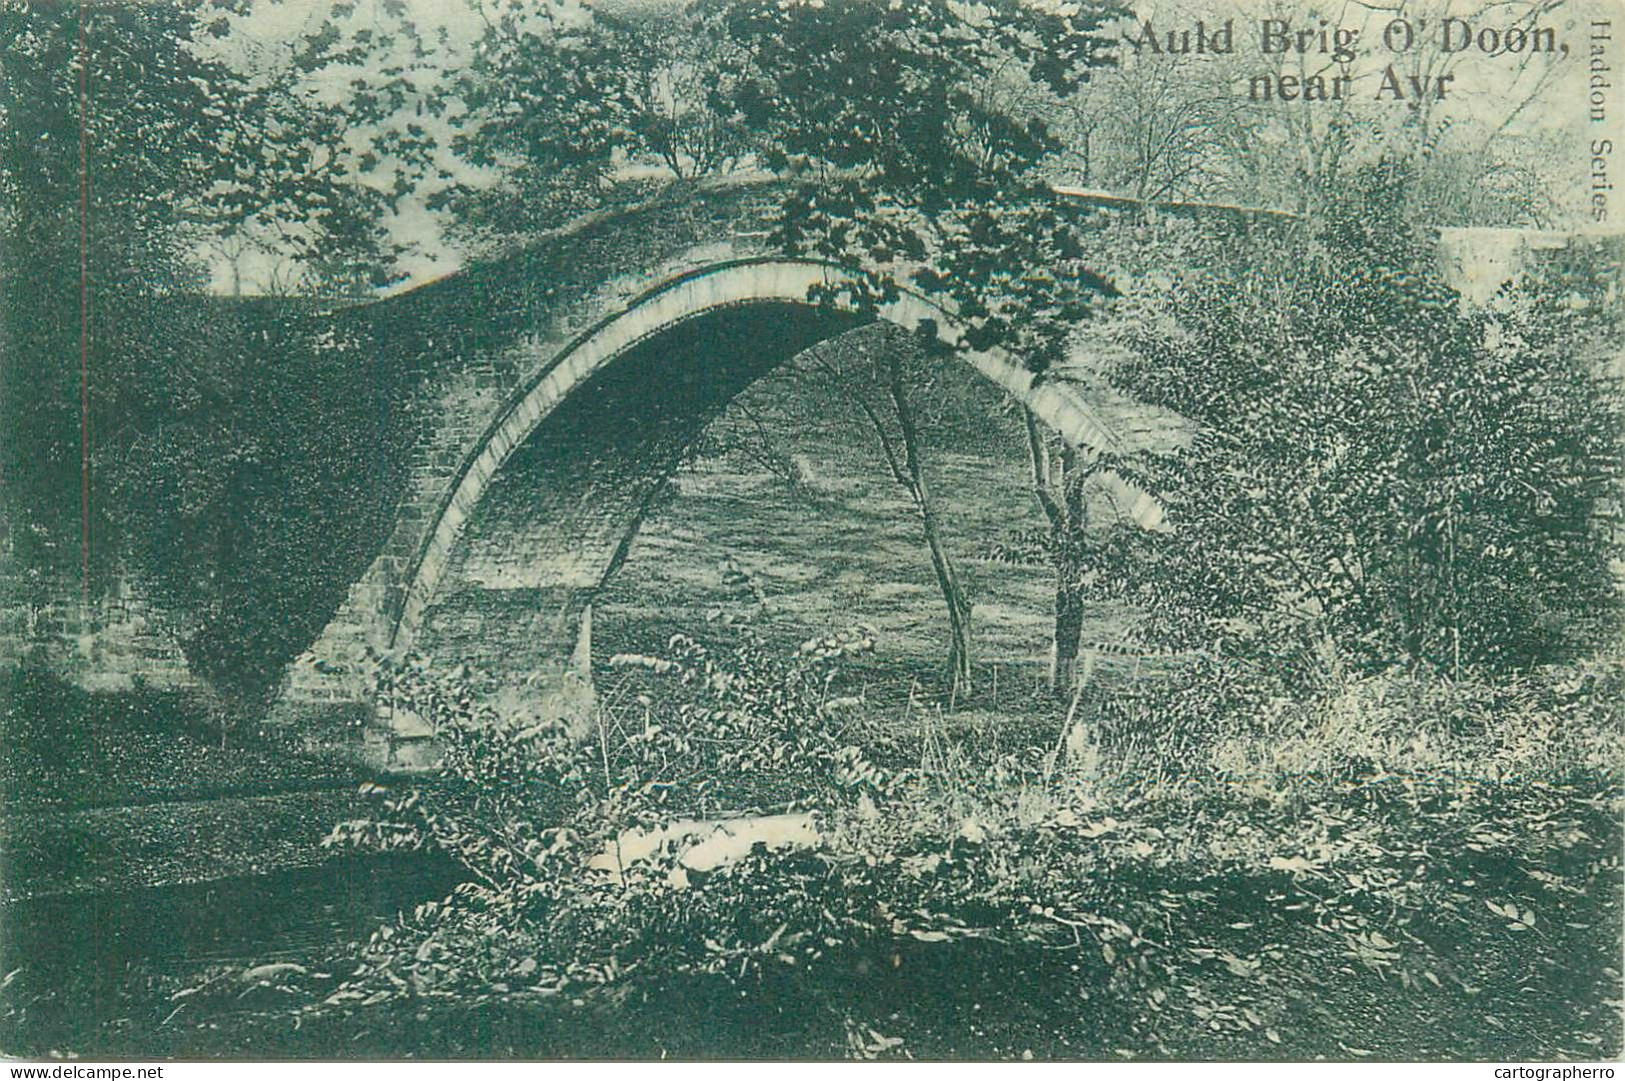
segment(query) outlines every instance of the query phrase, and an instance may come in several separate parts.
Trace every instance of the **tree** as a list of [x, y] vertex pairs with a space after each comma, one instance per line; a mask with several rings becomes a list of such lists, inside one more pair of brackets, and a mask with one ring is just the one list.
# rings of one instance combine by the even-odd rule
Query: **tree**
[[42, 537], [40, 553], [78, 551], [62, 539], [81, 533], [81, 484], [91, 451], [112, 451], [158, 411], [182, 420], [212, 375], [197, 368], [211, 360], [180, 347], [178, 326], [166, 337], [145, 334], [165, 298], [200, 289], [207, 281], [199, 246], [277, 233], [280, 249], [344, 288], [388, 280], [397, 251], [380, 227], [393, 196], [360, 182], [360, 154], [347, 149], [346, 133], [374, 116], [365, 109], [316, 106], [294, 93], [294, 80], [356, 56], [330, 48], [341, 36], [328, 25], [312, 34], [277, 77], [251, 74], [228, 64], [213, 44], [250, 11], [247, 0], [207, 0], [110, 6], [8, 0], [0, 11], [0, 37], [7, 59], [0, 73], [0, 310], [5, 343], [5, 490], [24, 534]]
[[229, 177], [216, 175], [207, 200], [191, 212], [204, 241], [225, 252], [257, 252], [272, 263], [260, 291], [349, 297], [364, 296], [401, 280], [399, 262], [417, 243], [390, 230], [390, 217], [430, 179], [440, 141], [422, 122], [429, 96], [417, 88], [420, 75], [434, 76], [432, 50], [401, 0], [319, 0], [288, 12], [304, 18], [290, 34], [279, 21], [263, 26], [282, 6], [260, 0], [203, 16], [186, 47], [199, 58], [230, 72], [233, 94], [229, 122], [214, 134], [218, 153], [235, 166]]
[[485, 26], [469, 61], [434, 99], [431, 107], [456, 131], [451, 146], [463, 166], [477, 170], [433, 197], [432, 206], [451, 212], [451, 233], [468, 248], [478, 250], [528, 238], [623, 196], [643, 192], [653, 183], [686, 180], [724, 172], [750, 160], [755, 143], [736, 102], [736, 85], [751, 60], [717, 13], [692, 3], [602, 4], [493, 0], [474, 4]]
[[[955, 311], [968, 327], [964, 348], [1004, 347], [1039, 374], [1061, 358], [1076, 323], [1088, 316], [1093, 298], [1110, 287], [1083, 264], [1082, 215], [1056, 204], [1047, 178], [1064, 145], [1049, 118], [1111, 54], [1103, 28], [1118, 9], [1102, 4], [1065, 8], [1005, 0], [971, 9], [939, 0], [906, 0], [886, 6], [857, 2], [766, 6], [737, 0], [710, 0], [705, 10], [721, 11], [733, 37], [746, 46], [752, 63], [738, 80], [737, 101], [769, 168], [800, 178], [784, 201], [776, 240], [789, 254], [827, 259], [860, 272], [821, 296], [873, 307], [906, 287], [922, 291]], [[900, 355], [885, 358], [889, 422], [870, 404], [864, 406], [894, 478], [909, 492], [919, 514], [951, 623], [948, 665], [954, 687], [968, 687], [971, 676], [970, 607], [942, 539], [941, 524], [920, 464], [918, 431]]]
[[[809, 428], [823, 428], [826, 437], [844, 445], [866, 442], [874, 461], [901, 490], [920, 528], [933, 578], [944, 604], [948, 627], [944, 685], [951, 699], [961, 697], [973, 690], [973, 607], [950, 544], [953, 518], [939, 492], [936, 456], [944, 447], [961, 447], [969, 440], [993, 441], [1000, 450], [1015, 449], [1008, 435], [990, 422], [1004, 395], [967, 371], [953, 358], [925, 348], [907, 332], [883, 322], [853, 329], [800, 355], [734, 401], [690, 448], [690, 454], [707, 457], [733, 456], [734, 462], [769, 474], [808, 509], [820, 503], [817, 482], [805, 473], [792, 441]], [[854, 445], [854, 453], [838, 463], [843, 470], [857, 471], [871, 463]]]
[[802, 178], [784, 202], [777, 240], [788, 253], [823, 258], [866, 270], [871, 277], [841, 286], [858, 305], [874, 303], [906, 285], [947, 302], [968, 326], [966, 346], [1003, 346], [1039, 373], [1064, 353], [1064, 342], [1103, 282], [1081, 263], [1080, 216], [1053, 199], [1046, 171], [1062, 147], [1046, 103], [1074, 94], [1092, 68], [1109, 62], [1111, 45], [1101, 29], [1116, 9], [1101, 5], [1054, 7], [1004, 0], [972, 8], [937, 0], [910, 0], [885, 6], [852, 0], [834, 3], [761, 5], [742, 0], [705, 0], [723, 9], [732, 36], [747, 47], [753, 63], [738, 85], [739, 107], [761, 144], [763, 165]]
[[432, 199], [433, 207], [450, 211], [452, 235], [475, 251], [539, 233], [599, 206], [615, 182], [618, 152], [627, 144], [627, 81], [621, 45], [589, 5], [554, 2], [533, 5], [522, 0], [495, 0], [475, 5], [485, 27], [467, 65], [436, 98], [435, 107], [453, 127], [452, 151], [467, 165], [484, 172], [484, 178], [456, 183]]
[[1319, 232], [1319, 255], [1298, 260], [1274, 278], [1239, 277], [1216, 266], [1173, 286], [1156, 306], [1178, 313], [1177, 327], [1143, 318], [1125, 332], [1140, 357], [1119, 376], [1133, 392], [1176, 409], [1203, 427], [1191, 454], [1158, 477], [1174, 532], [1139, 545], [1140, 598], [1160, 619], [1164, 634], [1279, 663], [1290, 656], [1304, 679], [1337, 680], [1343, 672], [1399, 664], [1452, 670], [1512, 668], [1559, 658], [1590, 643], [1594, 613], [1617, 612], [1618, 589], [1607, 567], [1618, 549], [1599, 516], [1621, 483], [1619, 394], [1605, 385], [1585, 344], [1619, 340], [1619, 313], [1595, 278], [1512, 288], [1490, 309], [1468, 309], [1420, 256], [1429, 247], [1406, 226], [1402, 199], [1411, 181], [1402, 164], [1364, 173], [1356, 196], [1334, 207]]
[[1132, 52], [1074, 97], [1065, 121], [1079, 134], [1069, 141], [1065, 165], [1068, 174], [1080, 166], [1082, 183], [1125, 194], [1142, 203], [1202, 198], [1222, 190], [1229, 164], [1221, 132], [1235, 94], [1230, 87], [1215, 79], [1205, 57]]
[[918, 517], [938, 589], [944, 601], [950, 630], [945, 669], [951, 697], [967, 695], [973, 688], [972, 606], [947, 545], [943, 510], [927, 479], [921, 414], [912, 384], [918, 380], [913, 368], [924, 351], [896, 331], [864, 340], [866, 358], [873, 366], [869, 374], [879, 386], [885, 404], [877, 408], [869, 396], [861, 375], [849, 367], [843, 371], [819, 358], [816, 368], [857, 407], [868, 423], [891, 477], [906, 493]]
[[749, 65], [749, 55], [728, 36], [726, 25], [717, 14], [692, 5], [661, 5], [614, 14], [598, 13], [597, 19], [613, 53], [613, 72], [619, 76], [617, 100], [622, 113], [624, 152], [635, 163], [654, 162], [679, 180], [724, 173], [744, 162], [756, 149], [735, 101], [738, 80]]
[[[84, 574], [86, 598], [117, 573], [160, 602], [188, 659], [233, 716], [275, 683], [289, 644], [247, 641], [251, 626], [293, 640], [325, 622], [316, 595], [332, 588], [334, 538], [374, 523], [365, 512], [335, 521], [303, 517], [297, 538], [279, 535], [256, 509], [322, 492], [340, 508], [346, 492], [370, 489], [362, 440], [379, 413], [374, 398], [347, 384], [320, 417], [297, 413], [317, 411], [300, 314], [310, 301], [267, 307], [206, 297], [208, 250], [273, 250], [290, 271], [295, 291], [351, 295], [393, 280], [400, 247], [387, 232], [387, 214], [408, 189], [416, 136], [388, 128], [403, 99], [387, 89], [402, 78], [345, 3], [313, 16], [301, 34], [261, 54], [248, 34], [257, 10], [246, 0], [107, 5], [5, 2], [0, 14], [0, 356], [1, 488], [20, 563], [42, 579]], [[351, 75], [343, 101], [323, 101], [310, 90]], [[373, 384], [359, 368], [347, 374], [365, 391]]]
[[1034, 494], [1045, 516], [1048, 529], [1040, 546], [1056, 576], [1054, 619], [1049, 677], [1050, 692], [1060, 694], [1072, 688], [1088, 594], [1089, 550], [1088, 483], [1100, 469], [1100, 455], [1070, 446], [1041, 430], [1030, 410], [1023, 409]]
[[[208, 189], [208, 170], [193, 175], [186, 169], [207, 155], [207, 138], [179, 114], [200, 112], [225, 74], [195, 61], [179, 44], [191, 15], [173, 5], [129, 6], [92, 14], [65, 4], [29, 4], [9, 0], [0, 10], [0, 43], [7, 60], [0, 68], [0, 310], [4, 445], [0, 467], [8, 514], [28, 564], [69, 568], [81, 560], [82, 477], [93, 438], [100, 438], [119, 403], [121, 352], [107, 348], [127, 326], [140, 326], [139, 297], [196, 285], [201, 275], [186, 256], [182, 209]], [[94, 379], [81, 379], [81, 347], [96, 347]]]

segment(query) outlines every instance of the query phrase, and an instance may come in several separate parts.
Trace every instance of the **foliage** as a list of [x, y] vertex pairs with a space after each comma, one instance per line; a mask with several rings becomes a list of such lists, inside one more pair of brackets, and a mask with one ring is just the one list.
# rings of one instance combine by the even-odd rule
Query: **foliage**
[[[98, 62], [94, 80], [78, 61], [79, 22], [69, 5], [7, 2], [0, 10], [0, 37], [7, 59], [0, 73], [0, 354], [4, 359], [4, 488], [22, 537], [38, 537], [40, 562], [77, 560], [79, 527], [80, 417], [79, 352], [82, 328], [104, 340], [128, 322], [114, 304], [126, 292], [184, 284], [192, 278], [180, 247], [176, 216], [195, 186], [170, 182], [167, 165], [201, 157], [205, 144], [200, 132], [172, 111], [200, 113], [206, 94], [186, 78], [189, 67], [175, 28], [190, 18], [184, 9], [168, 5], [129, 7], [91, 21], [82, 28]], [[96, 161], [110, 166], [90, 193], [84, 241], [97, 275], [98, 299], [91, 328], [81, 327], [80, 76], [97, 95]], [[143, 68], [177, 73], [170, 85], [130, 76]], [[114, 96], [105, 92], [122, 71], [129, 92]]]
[[[151, 386], [172, 398], [128, 403], [123, 438], [102, 448], [95, 462], [108, 530], [120, 540], [119, 553], [181, 645], [194, 672], [206, 678], [229, 716], [274, 691], [287, 662], [319, 634], [393, 521], [388, 499], [396, 466], [377, 451], [394, 440], [396, 419], [385, 406], [398, 387], [376, 364], [376, 342], [353, 328], [330, 331], [318, 341], [302, 306], [285, 300], [196, 307], [213, 321], [201, 331], [212, 339], [211, 368], [190, 384]], [[172, 301], [162, 309], [184, 315], [189, 309]]]
[[747, 53], [730, 37], [720, 12], [697, 5], [680, 5], [669, 8], [644, 10], [613, 17], [601, 12], [597, 15], [614, 53], [613, 66], [621, 73], [620, 94], [626, 143], [623, 150], [633, 161], [654, 160], [678, 180], [726, 172], [740, 165], [757, 150], [756, 141], [737, 105], [738, 80], [750, 62]]
[[[1564, 1017], [1541, 1049], [1600, 1047], [1602, 1015], [1573, 1015], [1574, 997], [1541, 936], [1572, 937], [1592, 905], [1618, 906], [1606, 890], [1618, 779], [1618, 665], [1548, 674], [1516, 691], [1373, 679], [1338, 701], [1293, 712], [1274, 700], [1208, 697], [1216, 735], [1200, 748], [1151, 748], [1185, 756], [1186, 770], [1136, 777], [1142, 751], [1104, 773], [1068, 739], [1060, 761], [1036, 748], [1000, 752], [973, 739], [914, 768], [884, 739], [847, 744], [836, 718], [863, 706], [836, 696], [838, 661], [869, 644], [865, 632], [813, 642], [785, 660], [748, 648], [719, 656], [679, 638], [670, 657], [621, 658], [620, 667], [651, 675], [638, 729], [602, 721], [598, 740], [572, 745], [541, 725], [517, 729], [478, 703], [463, 674], [399, 673], [396, 704], [442, 720], [447, 759], [439, 781], [388, 799], [380, 820], [341, 826], [334, 841], [388, 847], [436, 842], [456, 854], [474, 876], [443, 902], [423, 905], [375, 935], [351, 981], [305, 1010], [314, 1019], [455, 1002], [603, 1001], [641, 1017], [674, 993], [713, 1002], [790, 987], [802, 1054], [865, 1057], [928, 1054], [944, 1036], [924, 1024], [934, 998], [964, 992], [992, 1005], [1015, 967], [1059, 998], [1044, 1013], [1069, 1032], [1083, 1009], [1096, 1053], [1227, 1056], [1396, 1054], [1410, 1036], [1364, 1029], [1330, 1016], [1300, 1017], [1298, 1004], [1329, 992], [1488, 1011], [1481, 993], [1493, 970], [1509, 982], [1489, 996]], [[695, 859], [704, 789], [724, 763], [745, 779], [785, 764], [797, 775], [798, 808], [812, 808], [818, 837], [781, 845], [768, 838], [718, 864]], [[1551, 725], [1566, 725], [1578, 739], [1544, 761], [1525, 757]], [[916, 984], [867, 978], [871, 965], [915, 971]], [[881, 988], [911, 996], [898, 1014]]]
[[1617, 614], [1618, 592], [1607, 568], [1617, 545], [1600, 514], [1619, 493], [1621, 413], [1591, 349], [1618, 336], [1618, 315], [1605, 292], [1572, 279], [1512, 287], [1487, 308], [1469, 308], [1411, 253], [1421, 248], [1394, 216], [1396, 189], [1382, 173], [1322, 231], [1320, 250], [1269, 279], [1204, 267], [1172, 283], [1124, 322], [1123, 338], [1139, 354], [1117, 376], [1132, 393], [1173, 409], [1202, 426], [1193, 451], [1147, 483], [1166, 497], [1174, 532], [1158, 538], [1118, 537], [1117, 556], [1138, 569], [1140, 583], [1131, 593], [1161, 617], [1160, 630], [1188, 644], [1254, 657], [1291, 658], [1309, 680], [1398, 663], [1507, 669], [1572, 655], [1605, 635]]
[[[642, 966], [737, 964], [738, 950], [681, 928], [703, 918], [704, 905], [741, 903], [730, 884], [693, 889], [673, 850], [683, 822], [718, 806], [711, 789], [727, 777], [753, 776], [813, 794], [813, 806], [849, 800], [854, 790], [886, 791], [896, 779], [839, 736], [835, 720], [851, 700], [838, 694], [841, 661], [874, 648], [871, 633], [860, 628], [808, 642], [786, 659], [746, 642], [721, 657], [682, 635], [673, 639], [669, 657], [619, 656], [614, 664], [674, 682], [676, 693], [660, 702], [642, 695], [641, 726], [609, 732], [610, 720], [601, 714], [597, 739], [572, 740], [559, 725], [526, 716], [502, 716], [476, 697], [468, 670], [439, 677], [412, 663], [385, 675], [379, 695], [396, 710], [407, 709], [434, 722], [444, 754], [435, 783], [387, 801], [382, 819], [341, 824], [329, 842], [392, 849], [432, 846], [453, 855], [473, 877], [444, 904], [419, 909], [413, 985], [426, 994], [493, 983], [554, 986], [605, 983]], [[621, 860], [622, 847], [670, 829], [649, 859]], [[396, 948], [389, 928], [373, 941], [378, 965], [390, 965]]]
[[603, 5], [551, 2], [539, 5], [508, 0], [484, 10], [485, 27], [469, 59], [428, 102], [452, 132], [448, 148], [463, 167], [457, 180], [430, 197], [429, 206], [449, 213], [448, 231], [466, 249], [481, 250], [536, 236], [585, 212], [620, 202], [662, 180], [683, 180], [728, 171], [748, 157], [754, 144], [732, 99], [738, 69], [748, 61], [717, 18], [692, 5], [622, 10]]
[[[165, 302], [205, 284], [199, 247], [272, 231], [286, 255], [311, 258], [342, 288], [390, 280], [395, 252], [380, 219], [402, 192], [360, 183], [365, 167], [349, 136], [376, 118], [364, 101], [317, 105], [289, 88], [355, 56], [331, 47], [339, 35], [318, 30], [272, 79], [259, 77], [218, 56], [218, 42], [250, 8], [238, 0], [195, 0], [158, 4], [81, 5], [6, 1], [0, 16], [6, 62], [0, 70], [0, 289], [1, 425], [9, 433], [0, 463], [8, 512], [38, 565], [70, 566], [80, 553], [82, 452], [130, 455], [133, 443], [153, 435], [151, 405], [172, 402], [183, 415], [219, 393], [222, 378], [208, 350], [188, 351], [183, 343], [218, 340], [218, 308]], [[90, 522], [97, 555], [111, 557], [113, 546], [99, 543], [110, 522]], [[215, 446], [212, 433], [196, 432], [201, 451]]]
[[476, 247], [539, 233], [578, 212], [603, 205], [652, 166], [675, 179], [752, 166], [799, 179], [786, 198], [777, 241], [789, 253], [822, 257], [877, 274], [875, 280], [850, 284], [859, 303], [871, 303], [904, 285], [947, 300], [971, 328], [971, 347], [1005, 346], [1039, 371], [1059, 355], [1065, 334], [1106, 283], [1080, 263], [1079, 214], [1055, 204], [1045, 172], [1063, 145], [1047, 118], [1047, 105], [1073, 94], [1091, 70], [1111, 60], [1105, 25], [1118, 10], [1107, 3], [1065, 7], [1006, 0], [974, 8], [933, 0], [879, 6], [862, 2], [769, 5], [704, 0], [669, 12], [601, 10], [591, 5], [497, 4], [471, 64], [437, 106], [458, 131], [452, 147], [467, 164], [495, 173], [496, 183], [469, 180], [434, 200], [454, 210], [457, 230]]
[[[893, 480], [906, 492], [921, 524], [934, 574], [948, 614], [950, 633], [945, 666], [950, 696], [970, 692], [973, 673], [972, 606], [947, 545], [940, 508], [926, 476], [921, 412], [915, 401], [923, 381], [918, 359], [925, 349], [899, 332], [882, 333], [875, 348], [871, 338], [863, 351], [870, 366], [866, 379], [854, 372], [842, 373], [821, 361], [818, 368], [830, 376], [865, 417]], [[877, 409], [868, 396], [866, 382], [879, 383], [885, 404]]]
[[[670, 654], [621, 660], [649, 701], [609, 699], [602, 735], [574, 751], [493, 715], [463, 672], [400, 671], [385, 687], [395, 707], [447, 722], [448, 775], [385, 793], [377, 820], [338, 833], [372, 846], [448, 841], [472, 881], [390, 923], [357, 953], [338, 950], [76, 972], [20, 967], [0, 983], [0, 1032], [11, 1049], [163, 1049], [166, 1054], [237, 1053], [499, 1056], [617, 1055], [1088, 1058], [1602, 1058], [1617, 1053], [1621, 680], [1618, 658], [1537, 673], [1508, 687], [1405, 674], [1369, 677], [1323, 703], [1211, 698], [1214, 737], [1200, 748], [1118, 746], [1093, 763], [1069, 737], [1057, 757], [1009, 742], [1010, 716], [971, 730], [928, 714], [903, 733], [843, 692], [842, 660], [867, 649], [863, 631], [813, 642], [798, 655], [698, 650], [681, 640]], [[802, 806], [816, 809], [817, 837], [780, 847], [771, 839], [709, 866], [692, 855], [707, 834], [685, 776], [737, 751], [735, 779], [759, 784], [782, 746]], [[852, 748], [887, 765], [865, 779], [833, 769], [820, 747]], [[707, 714], [720, 708], [731, 736], [713, 744]], [[805, 757], [783, 733], [821, 730]], [[96, 1014], [87, 987], [105, 983], [117, 990]], [[379, 868], [340, 863], [340, 882]], [[639, 829], [666, 830], [637, 853]], [[730, 806], [753, 805], [741, 787]]]
[[234, 126], [218, 134], [225, 157], [240, 159], [230, 179], [218, 175], [196, 217], [209, 251], [231, 265], [233, 296], [242, 292], [241, 263], [253, 254], [276, 262], [259, 287], [265, 293], [361, 297], [404, 278], [398, 262], [421, 242], [391, 229], [391, 217], [415, 199], [432, 174], [439, 141], [423, 122], [424, 97], [417, 84], [435, 77], [431, 62], [436, 42], [427, 39], [399, 0], [333, 0], [311, 7], [295, 32], [278, 34], [259, 25], [276, 18], [275, 5], [233, 3], [224, 11], [209, 11], [187, 45], [196, 55], [232, 73]]
[[453, 124], [452, 151], [471, 166], [496, 173], [496, 183], [464, 182], [435, 195], [430, 205], [453, 209], [454, 230], [465, 243], [480, 248], [509, 238], [531, 236], [598, 205], [602, 188], [611, 177], [620, 134], [621, 89], [616, 53], [589, 7], [556, 2], [535, 5], [509, 0], [486, 15], [486, 29], [465, 67], [435, 100], [435, 108]]
[[1074, 93], [1092, 68], [1109, 61], [1102, 25], [1116, 10], [1102, 5], [1048, 7], [1009, 0], [972, 9], [936, 0], [915, 0], [882, 7], [865, 3], [724, 5], [731, 34], [749, 50], [754, 64], [740, 80], [737, 105], [763, 144], [762, 164], [805, 179], [786, 199], [778, 239], [787, 252], [862, 265], [883, 275], [869, 286], [851, 285], [860, 303], [872, 302], [904, 284], [946, 300], [970, 327], [967, 344], [978, 349], [1001, 344], [1038, 371], [1060, 356], [1063, 340], [1105, 283], [1081, 264], [1078, 216], [1056, 205], [1042, 170], [1060, 146], [1042, 103]]
[[1085, 606], [1093, 579], [1099, 575], [1091, 558], [1098, 543], [1090, 536], [1089, 483], [1101, 467], [1101, 455], [1071, 447], [1058, 437], [1041, 432], [1030, 410], [1023, 409], [1033, 493], [1046, 519], [1047, 529], [1035, 535], [1016, 536], [996, 554], [1008, 561], [1032, 560], [1035, 553], [1053, 568], [1055, 579], [1055, 600], [1049, 681], [1051, 693], [1068, 694], [1074, 683], [1074, 666], [1079, 647]]

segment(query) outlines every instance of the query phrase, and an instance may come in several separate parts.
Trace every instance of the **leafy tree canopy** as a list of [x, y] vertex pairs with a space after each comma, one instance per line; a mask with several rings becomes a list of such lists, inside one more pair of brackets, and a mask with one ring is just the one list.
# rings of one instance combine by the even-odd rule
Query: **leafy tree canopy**
[[1118, 375], [1134, 393], [1173, 408], [1203, 426], [1192, 453], [1151, 482], [1168, 497], [1174, 533], [1156, 538], [1118, 538], [1129, 559], [1120, 576], [1158, 616], [1163, 633], [1230, 653], [1303, 657], [1306, 674], [1401, 663], [1445, 668], [1511, 667], [1558, 658], [1607, 632], [1620, 599], [1607, 563], [1614, 544], [1599, 514], [1620, 491], [1621, 399], [1599, 374], [1597, 350], [1620, 338], [1619, 313], [1606, 288], [1608, 255], [1576, 247], [1569, 270], [1506, 289], [1488, 309], [1465, 308], [1424, 257], [1430, 247], [1405, 230], [1395, 192], [1405, 189], [1402, 168], [1368, 172], [1358, 196], [1329, 214], [1313, 249], [1272, 276], [1236, 273], [1221, 262], [1174, 281], [1125, 321], [1122, 332], [1139, 356]]

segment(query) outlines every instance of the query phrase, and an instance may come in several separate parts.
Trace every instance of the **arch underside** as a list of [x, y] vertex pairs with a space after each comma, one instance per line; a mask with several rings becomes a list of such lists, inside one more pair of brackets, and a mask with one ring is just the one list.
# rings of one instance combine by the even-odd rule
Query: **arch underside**
[[[710, 247], [683, 254], [643, 281], [615, 278], [573, 306], [544, 306], [482, 347], [493, 351], [483, 360], [460, 351], [441, 367], [425, 352], [422, 366], [442, 379], [411, 407], [429, 410], [391, 537], [312, 646], [294, 661], [270, 719], [311, 748], [328, 748], [384, 768], [413, 770], [433, 764], [433, 734], [420, 718], [395, 714], [373, 699], [371, 678], [379, 658], [417, 654], [436, 666], [467, 661], [488, 675], [503, 711], [585, 721], [591, 701], [591, 602], [624, 555], [653, 498], [705, 426], [751, 384], [820, 342], [876, 321], [936, 337], [1070, 444], [1112, 451], [1124, 448], [1078, 387], [1058, 377], [1038, 384], [1022, 366], [1000, 352], [963, 349], [961, 327], [942, 309], [907, 291], [876, 310], [857, 312], [808, 300], [841, 284], [846, 272], [825, 264], [769, 257], [739, 259]], [[464, 319], [467, 313], [521, 305], [520, 283], [506, 282], [501, 304], [484, 294], [492, 284], [450, 282], [438, 302], [446, 318]], [[1123, 488], [1115, 502], [1142, 526], [1157, 528], [1162, 510], [1147, 494]], [[470, 362], [517, 375], [503, 398], [482, 389]], [[432, 340], [441, 323], [408, 314], [409, 333]], [[378, 309], [376, 317], [400, 320], [401, 311]], [[346, 731], [362, 735], [353, 750]]]
[[[878, 318], [910, 330], [933, 329], [943, 342], [958, 347], [961, 331], [943, 310], [909, 293], [871, 315], [809, 303], [809, 288], [838, 281], [839, 273], [822, 264], [790, 260], [753, 260], [719, 265], [654, 288], [571, 343], [512, 397], [458, 475], [411, 568], [388, 638], [390, 649], [546, 674], [580, 651], [582, 614], [594, 592], [618, 566], [656, 491], [677, 467], [688, 444], [747, 386], [818, 343]], [[1114, 436], [1082, 399], [1063, 385], [1040, 384], [1002, 353], [959, 350], [957, 354], [1074, 444], [1112, 449]], [[1146, 524], [1160, 513], [1147, 497], [1129, 511]]]
[[671, 325], [627, 350], [576, 386], [504, 459], [460, 527], [432, 586], [420, 582], [416, 587], [427, 600], [410, 625], [399, 626], [394, 645], [442, 661], [471, 661], [479, 671], [518, 673], [522, 682], [557, 674], [581, 642], [581, 617], [596, 591], [617, 569], [659, 489], [678, 467], [692, 441], [748, 386], [815, 344], [862, 325], [858, 316], [779, 302], [754, 302], [710, 310]]

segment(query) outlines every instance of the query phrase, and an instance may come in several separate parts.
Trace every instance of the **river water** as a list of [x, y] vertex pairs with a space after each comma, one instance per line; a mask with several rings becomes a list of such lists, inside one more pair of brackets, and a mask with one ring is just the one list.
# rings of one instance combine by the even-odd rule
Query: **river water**
[[445, 894], [459, 881], [455, 866], [443, 858], [418, 853], [385, 856], [342, 858], [317, 866], [253, 876], [125, 892], [41, 897], [0, 908], [0, 968], [117, 965], [137, 960], [180, 963], [253, 961], [295, 956], [369, 931], [402, 909]]

